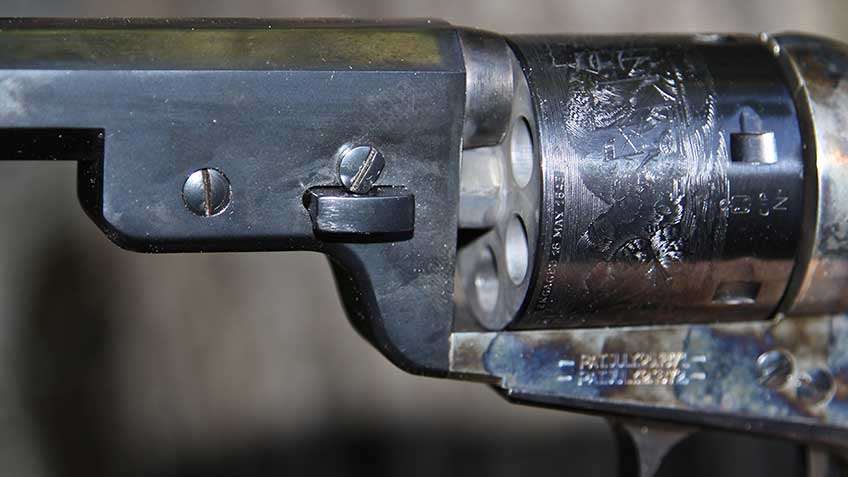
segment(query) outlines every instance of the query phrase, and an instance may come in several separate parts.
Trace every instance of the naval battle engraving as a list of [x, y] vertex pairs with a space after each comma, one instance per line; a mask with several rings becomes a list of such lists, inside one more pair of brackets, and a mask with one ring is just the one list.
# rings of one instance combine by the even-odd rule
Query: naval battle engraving
[[[652, 47], [621, 49], [587, 49], [551, 46], [549, 55], [558, 73], [557, 81], [564, 85], [566, 99], [557, 104], [541, 103], [542, 112], [563, 118], [555, 133], [564, 139], [551, 160], [544, 194], [549, 216], [555, 218], [544, 227], [540, 282], [531, 307], [538, 321], [588, 320], [591, 314], [613, 309], [639, 295], [645, 309], [666, 301], [669, 293], [678, 293], [676, 278], [687, 269], [677, 264], [706, 260], [720, 254], [723, 247], [729, 209], [740, 204], [731, 204], [726, 177], [727, 147], [716, 125], [716, 99], [708, 71], [696, 55], [684, 49]], [[778, 211], [785, 206], [785, 198], [778, 194], [751, 198], [751, 212]]]

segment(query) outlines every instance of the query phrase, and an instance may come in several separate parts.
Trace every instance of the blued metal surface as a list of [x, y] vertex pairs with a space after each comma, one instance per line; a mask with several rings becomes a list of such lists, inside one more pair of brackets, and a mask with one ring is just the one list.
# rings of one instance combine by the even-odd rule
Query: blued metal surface
[[[41, 141], [43, 130], [76, 131], [70, 154], [87, 161], [80, 166], [80, 197], [87, 210], [114, 241], [142, 251], [267, 250], [309, 249], [329, 255], [352, 323], [395, 363], [413, 372], [479, 379], [499, 384], [513, 399], [562, 407], [693, 422], [845, 443], [848, 418], [848, 318], [840, 315], [768, 322], [605, 329], [475, 332], [452, 332], [461, 138], [499, 138], [500, 120], [468, 128], [468, 118], [497, 118], [503, 112], [496, 101], [465, 115], [468, 56], [462, 57], [456, 30], [390, 26], [378, 31], [358, 24], [351, 31], [331, 25], [236, 24], [137, 24], [128, 32], [108, 22], [46, 24], [6, 21], [0, 39], [0, 129], [23, 128]], [[707, 46], [698, 39], [638, 39], [516, 38], [536, 105], [510, 109], [510, 127], [520, 115], [529, 119], [542, 164], [533, 173], [546, 179], [543, 201], [531, 201], [538, 189], [527, 189], [518, 210], [529, 229], [544, 206], [533, 285], [499, 265], [497, 286], [512, 283], [512, 299], [494, 304], [501, 314], [481, 325], [500, 330], [518, 315], [517, 328], [767, 318], [782, 295], [795, 254], [801, 214], [801, 141], [793, 102], [770, 53], [755, 40], [711, 37]], [[380, 179], [394, 189], [377, 188], [368, 196], [343, 191], [336, 153], [348, 144], [370, 144], [396, 160]], [[225, 213], [201, 221], [184, 208], [178, 191], [189, 173], [207, 167], [226, 171], [235, 191]], [[775, 161], [729, 161], [729, 134], [750, 132], [749, 123], [775, 135]], [[415, 195], [415, 233], [383, 243], [351, 239], [350, 235], [411, 229], [409, 199]], [[496, 228], [466, 252], [502, 245], [508, 220], [495, 220]], [[532, 308], [524, 315], [524, 291], [534, 289]], [[43, 58], [59, 40], [67, 42], [49, 62]], [[762, 358], [785, 352], [792, 366]], [[386, 212], [386, 199], [403, 210]]]
[[[148, 252], [199, 251], [315, 250], [331, 256], [351, 322], [397, 365], [420, 373], [441, 374], [447, 369], [457, 222], [458, 182], [465, 90], [464, 63], [456, 31], [442, 24], [365, 24], [361, 22], [273, 22], [226, 20], [141, 21], [3, 20], [0, 35], [0, 128], [102, 130], [104, 138], [83, 155], [93, 158], [79, 166], [79, 196], [87, 212], [112, 240], [127, 248]], [[347, 144], [371, 144], [403, 165], [383, 171], [381, 182], [407, 189], [423, 219], [417, 222], [414, 235], [397, 242], [328, 241], [316, 235], [302, 196], [311, 187], [339, 186], [337, 151]], [[225, 171], [234, 192], [224, 212], [201, 219], [185, 207], [181, 193], [186, 179], [193, 172], [207, 167]]]
[[[455, 376], [495, 383], [510, 398], [520, 402], [765, 433], [842, 446], [848, 442], [848, 316], [821, 314], [764, 322], [777, 308], [799, 255], [797, 272], [808, 285], [785, 300], [796, 314], [840, 309], [845, 300], [846, 277], [840, 229], [848, 222], [839, 183], [845, 126], [842, 116], [848, 96], [841, 93], [847, 48], [807, 38], [780, 39], [782, 70], [769, 39], [714, 37], [706, 45], [701, 38], [672, 40], [516, 38], [535, 101], [545, 182], [540, 249], [533, 307], [512, 328], [551, 328], [610, 324], [745, 320], [738, 323], [495, 332], [457, 331], [452, 336], [451, 370]], [[813, 79], [812, 84], [784, 81], [788, 64]], [[797, 245], [803, 228], [809, 248]], [[656, 232], [667, 247], [657, 247]], [[816, 155], [825, 159], [816, 170]]]
[[0, 151], [2, 155], [0, 160], [16, 160], [53, 161], [57, 160], [85, 162], [99, 160], [102, 156], [104, 134], [103, 130], [72, 128], [61, 129], [49, 128], [14, 128], [10, 129], [0, 129]]
[[[503, 332], [497, 333], [454, 333], [452, 340], [452, 371], [497, 381], [507, 394], [518, 399], [570, 408], [651, 417], [792, 436], [827, 442], [846, 442], [848, 432], [848, 317], [840, 315], [770, 322], [634, 328]], [[782, 350], [792, 356], [795, 367], [785, 386], [775, 386], [760, 379], [759, 356], [773, 350]], [[833, 390], [809, 400], [807, 383], [818, 380], [820, 369], [833, 376]]]
[[[803, 177], [800, 134], [793, 102], [777, 63], [767, 48], [753, 37], [686, 38], [570, 37], [514, 37], [535, 102], [544, 177], [542, 215], [535, 276], [526, 314], [515, 321], [513, 327], [522, 329], [729, 320], [758, 320], [772, 316], [786, 288], [794, 262], [801, 221]], [[756, 129], [775, 134], [777, 163], [768, 165], [730, 161], [730, 134]]]
[[348, 192], [340, 188], [310, 188], [304, 199], [317, 234], [364, 236], [371, 236], [372, 240], [393, 241], [407, 240], [413, 236], [415, 224], [415, 198], [403, 188], [387, 187], [377, 187], [366, 195]]
[[798, 35], [783, 35], [773, 38], [771, 45], [787, 70], [787, 75], [793, 82], [793, 93], [804, 122], [806, 160], [810, 166], [807, 196], [808, 202], [801, 253], [802, 266], [798, 268], [784, 306], [787, 312], [794, 315], [840, 311], [848, 308], [848, 175], [848, 68], [848, 47], [843, 44], [820, 38]]

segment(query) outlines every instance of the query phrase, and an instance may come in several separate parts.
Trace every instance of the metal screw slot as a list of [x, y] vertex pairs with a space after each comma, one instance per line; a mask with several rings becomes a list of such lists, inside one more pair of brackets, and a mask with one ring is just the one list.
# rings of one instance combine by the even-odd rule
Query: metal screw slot
[[761, 354], [757, 360], [757, 366], [759, 374], [759, 381], [763, 384], [771, 388], [780, 388], [787, 384], [794, 371], [794, 362], [791, 356], [786, 352], [782, 350], [773, 350]]
[[379, 178], [385, 165], [385, 158], [375, 147], [368, 145], [354, 147], [343, 152], [339, 164], [339, 177], [343, 185], [351, 192], [358, 194], [364, 194], [368, 192]]
[[192, 173], [185, 182], [182, 193], [184, 202], [188, 209], [197, 215], [207, 217], [216, 215], [222, 212], [229, 204], [231, 193], [230, 182], [222, 172], [212, 168], [204, 168]]

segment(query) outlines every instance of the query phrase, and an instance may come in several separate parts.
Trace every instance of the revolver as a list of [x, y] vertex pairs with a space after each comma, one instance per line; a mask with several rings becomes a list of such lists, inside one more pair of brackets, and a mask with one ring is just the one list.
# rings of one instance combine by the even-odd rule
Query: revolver
[[848, 447], [848, 121], [848, 46], [801, 34], [634, 36], [501, 35], [430, 20], [395, 21], [214, 19], [158, 20], [0, 19], [0, 149], [4, 160], [77, 161], [78, 200], [92, 221], [119, 247], [146, 253], [309, 250], [327, 254], [352, 327], [395, 365], [414, 374], [487, 383], [514, 402], [611, 416], [629, 436], [638, 473], [652, 475], [664, 455], [693, 426], [784, 437], [841, 453]]

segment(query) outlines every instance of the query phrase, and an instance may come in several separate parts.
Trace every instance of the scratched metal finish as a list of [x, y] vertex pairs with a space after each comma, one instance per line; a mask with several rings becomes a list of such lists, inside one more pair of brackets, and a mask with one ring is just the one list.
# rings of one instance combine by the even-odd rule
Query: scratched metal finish
[[[721, 426], [749, 430], [772, 426], [794, 435], [808, 426], [820, 426], [820, 437], [830, 439], [848, 429], [848, 317], [836, 316], [754, 323], [606, 329], [527, 331], [492, 333], [455, 333], [452, 338], [452, 371], [493, 381], [510, 395], [525, 400], [580, 409], [626, 412], [649, 417], [659, 417], [704, 423], [708, 420]], [[761, 377], [757, 362], [759, 355], [772, 350], [781, 350], [793, 359], [794, 370], [783, 385], [769, 385]], [[821, 395], [821, 401], [810, 400], [807, 387], [810, 377], [821, 371], [832, 374], [834, 387]]]
[[[734, 195], [730, 171], [749, 182], [754, 173], [741, 171], [730, 163], [727, 125], [748, 98], [720, 97], [700, 47], [687, 38], [589, 38], [529, 37], [515, 39], [535, 101], [544, 176], [542, 219], [534, 282], [525, 314], [511, 328], [524, 329], [727, 320], [765, 319], [772, 315], [785, 289], [794, 259], [795, 230], [761, 240], [776, 250], [794, 247], [779, 257], [764, 257], [769, 252], [728, 253], [734, 246], [727, 228], [740, 214], [751, 213], [751, 196], [768, 214], [776, 206], [782, 213], [786, 202], [798, 208], [800, 193], [800, 143], [789, 94], [778, 89], [776, 96], [785, 96], [788, 108], [778, 100], [767, 106], [792, 121], [793, 131], [780, 141], [790, 145], [785, 178], [798, 184], [771, 191], [754, 188], [752, 193]], [[723, 284], [750, 286], [749, 295], [722, 301], [717, 299]], [[763, 227], [781, 223], [801, 228], [796, 222], [781, 218]], [[760, 56], [768, 56], [761, 45], [755, 45]]]

